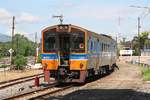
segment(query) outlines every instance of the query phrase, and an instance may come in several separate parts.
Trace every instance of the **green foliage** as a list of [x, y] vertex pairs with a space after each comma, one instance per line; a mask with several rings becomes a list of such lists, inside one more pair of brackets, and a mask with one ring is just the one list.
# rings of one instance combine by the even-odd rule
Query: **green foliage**
[[1, 53], [0, 55], [0, 59], [3, 57]]
[[9, 51], [10, 48], [10, 44], [12, 43], [8, 42], [5, 42], [7, 43], [0, 43], [0, 58], [4, 57], [9, 55], [8, 49]]
[[135, 56], [141, 55], [140, 54], [140, 53], [138, 49], [139, 48], [135, 48], [133, 54]]
[[31, 56], [32, 54], [32, 57], [35, 53], [35, 44], [27, 39], [27, 38], [22, 35], [16, 34], [14, 40], [14, 45], [15, 43], [14, 48], [17, 54], [27, 56]]
[[144, 81], [150, 81], [150, 69], [148, 68], [142, 68], [142, 73]]
[[148, 45], [150, 46], [150, 39], [148, 39], [145, 41], [145, 45], [149, 46]]
[[41, 54], [38, 55], [37, 63], [41, 63], [42, 59]]
[[144, 32], [143, 32], [137, 36], [134, 37], [132, 41], [132, 46], [134, 51], [135, 50], [134, 56], [135, 55], [140, 55], [140, 51], [138, 49], [140, 46], [140, 50], [144, 48], [144, 44], [145, 45], [149, 43], [148, 34], [149, 36], [150, 32], [146, 32], [148, 31]]
[[[13, 56], [14, 55], [18, 54], [17, 55], [29, 56], [33, 56], [35, 53], [35, 43], [29, 40], [27, 40], [29, 39], [23, 36], [24, 35], [16, 34], [14, 37], [13, 48], [15, 52], [14, 52]], [[11, 42], [6, 42], [4, 43], [0, 43], [0, 59], [2, 57], [9, 56], [9, 53], [8, 51], [11, 47], [12, 49], [11, 45]]]
[[12, 63], [13, 64], [15, 65], [14, 68], [19, 70], [23, 70], [25, 65], [27, 64], [27, 60], [24, 56], [20, 55], [17, 55], [17, 56], [13, 58]]
[[6, 68], [8, 66], [6, 65], [1, 65], [0, 68]]

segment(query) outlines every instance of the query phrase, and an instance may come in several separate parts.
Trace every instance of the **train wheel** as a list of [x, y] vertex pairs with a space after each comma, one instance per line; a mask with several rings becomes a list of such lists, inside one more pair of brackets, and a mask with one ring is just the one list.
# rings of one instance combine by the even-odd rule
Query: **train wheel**
[[110, 72], [109, 65], [105, 67], [106, 69], [106, 74], [109, 74]]

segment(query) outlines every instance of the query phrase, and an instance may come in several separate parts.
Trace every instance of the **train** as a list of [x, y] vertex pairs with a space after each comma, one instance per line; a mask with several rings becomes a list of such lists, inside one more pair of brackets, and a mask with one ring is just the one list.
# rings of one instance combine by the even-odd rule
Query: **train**
[[42, 30], [42, 41], [41, 46], [42, 44], [41, 51], [42, 65], [44, 73], [44, 81], [49, 83], [52, 79], [61, 83], [73, 82], [80, 83], [84, 83], [86, 79], [86, 78], [91, 77], [95, 75], [100, 75], [108, 73], [112, 70], [114, 69], [114, 65], [116, 65], [117, 55], [117, 45], [115, 40], [110, 36], [103, 34], [99, 34], [88, 30], [79, 26], [74, 25], [70, 24], [57, 24], [59, 25], [55, 25], [47, 27]]

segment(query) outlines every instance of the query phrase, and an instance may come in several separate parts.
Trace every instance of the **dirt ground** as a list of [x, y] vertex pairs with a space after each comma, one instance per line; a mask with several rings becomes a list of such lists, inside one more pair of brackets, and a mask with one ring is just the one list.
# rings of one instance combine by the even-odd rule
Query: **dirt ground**
[[31, 70], [17, 71], [10, 71], [0, 72], [0, 83], [2, 81], [6, 81], [7, 80], [19, 78], [27, 76], [29, 76], [42, 73], [44, 71], [40, 70], [36, 70], [30, 69]]
[[[128, 64], [123, 61], [119, 61], [121, 62], [117, 62], [117, 64], [119, 68], [119, 70], [117, 69], [109, 75], [99, 78], [82, 86], [75, 86], [69, 90], [64, 91], [61, 93], [55, 94], [50, 96], [49, 99], [50, 100], [150, 100], [150, 83], [148, 82], [143, 82], [140, 67], [139, 67], [135, 65]], [[0, 81], [5, 80], [7, 80], [11, 78], [18, 78], [22, 76], [24, 76], [36, 74], [42, 72], [42, 70], [29, 70], [31, 71], [21, 72], [12, 72], [8, 74], [8, 73], [1, 72], [0, 75]]]
[[56, 95], [51, 96], [49, 99], [58, 100], [150, 100], [150, 84], [144, 84], [141, 74], [140, 68], [138, 66], [130, 65], [126, 63], [122, 62], [118, 62], [117, 64], [119, 68], [119, 70], [116, 69], [114, 72], [109, 75], [106, 76], [92, 82], [90, 82], [83, 86], [78, 89], [73, 88], [75, 89], [70, 90], [70, 92], [67, 91], [62, 93], [62, 94], [60, 93]]

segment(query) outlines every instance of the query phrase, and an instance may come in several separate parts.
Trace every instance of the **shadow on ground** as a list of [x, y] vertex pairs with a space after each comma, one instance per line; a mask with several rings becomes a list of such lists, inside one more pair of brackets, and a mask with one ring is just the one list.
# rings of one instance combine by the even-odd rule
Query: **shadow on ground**
[[79, 90], [69, 94], [63, 96], [53, 97], [52, 96], [48, 98], [38, 98], [41, 100], [150, 100], [150, 94], [139, 92], [137, 92], [131, 89], [87, 89], [83, 90]]

